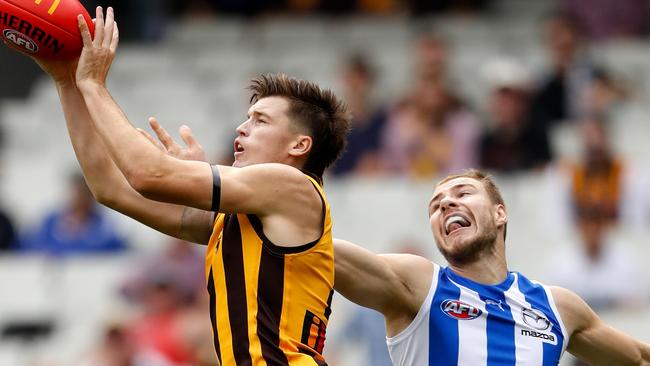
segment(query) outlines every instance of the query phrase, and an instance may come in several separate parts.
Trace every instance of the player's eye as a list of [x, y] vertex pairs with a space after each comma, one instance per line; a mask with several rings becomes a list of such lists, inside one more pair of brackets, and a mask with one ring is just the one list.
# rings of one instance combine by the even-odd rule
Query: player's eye
[[465, 191], [463, 191], [459, 193], [459, 197], [463, 197], [471, 194], [469, 193], [471, 192]]

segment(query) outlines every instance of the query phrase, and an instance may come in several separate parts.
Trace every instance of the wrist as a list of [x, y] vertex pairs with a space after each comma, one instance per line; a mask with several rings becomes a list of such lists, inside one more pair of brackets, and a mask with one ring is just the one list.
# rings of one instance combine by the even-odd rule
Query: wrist
[[99, 92], [103, 89], [105, 89], [105, 87], [101, 84], [95, 81], [91, 80], [84, 80], [80, 81], [76, 81], [76, 86], [82, 94], [88, 95], [89, 94], [94, 94]]
[[77, 87], [76, 82], [74, 75], [67, 75], [67, 76], [59, 78], [55, 78], [54, 81], [57, 88], [68, 88], [72, 87], [76, 88]]

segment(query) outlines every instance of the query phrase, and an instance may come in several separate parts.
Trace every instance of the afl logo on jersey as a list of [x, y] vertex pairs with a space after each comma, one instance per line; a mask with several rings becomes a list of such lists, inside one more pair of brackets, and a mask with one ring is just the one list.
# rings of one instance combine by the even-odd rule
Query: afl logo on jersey
[[548, 329], [550, 327], [551, 323], [547, 317], [541, 312], [537, 310], [524, 308], [522, 312], [522, 316], [524, 323], [537, 330], [543, 331]]
[[471, 320], [477, 318], [482, 314], [482, 310], [478, 308], [458, 300], [453, 300], [447, 299], [442, 302], [440, 307], [443, 312], [447, 315], [453, 318], [460, 320]]

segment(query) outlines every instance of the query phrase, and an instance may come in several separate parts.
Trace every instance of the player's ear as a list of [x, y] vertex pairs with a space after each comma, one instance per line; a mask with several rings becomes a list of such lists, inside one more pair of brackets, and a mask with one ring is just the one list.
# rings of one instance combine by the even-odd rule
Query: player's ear
[[313, 145], [313, 141], [311, 137], [306, 135], [298, 135], [296, 139], [294, 140], [289, 152], [290, 155], [296, 157], [307, 155], [310, 151]]
[[499, 225], [504, 225], [508, 223], [507, 213], [504, 205], [500, 204], [496, 204], [495, 217], [496, 223], [499, 227]]

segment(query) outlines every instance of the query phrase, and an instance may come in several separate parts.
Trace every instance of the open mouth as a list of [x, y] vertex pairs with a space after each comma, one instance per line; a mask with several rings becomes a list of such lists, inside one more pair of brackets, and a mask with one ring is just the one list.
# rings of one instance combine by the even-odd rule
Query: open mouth
[[237, 141], [235, 141], [234, 144], [234, 151], [235, 153], [239, 153], [244, 151], [244, 147]]
[[446, 218], [444, 224], [446, 236], [457, 230], [467, 227], [471, 225], [470, 221], [463, 215], [459, 214], [452, 214]]

